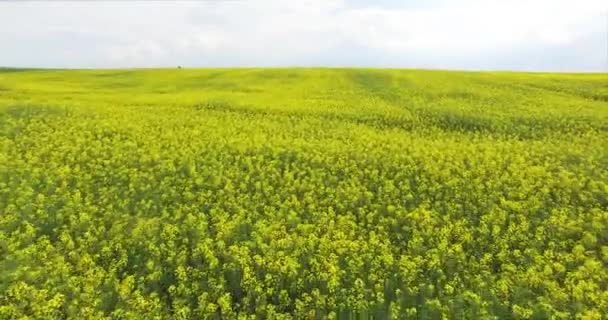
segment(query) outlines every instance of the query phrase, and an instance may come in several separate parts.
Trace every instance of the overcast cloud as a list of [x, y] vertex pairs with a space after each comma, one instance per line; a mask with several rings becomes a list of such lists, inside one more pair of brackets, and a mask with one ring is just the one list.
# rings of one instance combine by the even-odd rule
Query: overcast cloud
[[320, 0], [298, 1], [268, 0], [212, 0], [208, 1], [46, 1], [38, 2], [0, 1], [0, 66], [67, 67], [173, 67], [178, 65], [195, 67], [224, 66], [350, 66], [506, 70], [568, 71], [608, 71], [607, 30], [608, 26], [608, 0], [464, 0], [408, 1]]

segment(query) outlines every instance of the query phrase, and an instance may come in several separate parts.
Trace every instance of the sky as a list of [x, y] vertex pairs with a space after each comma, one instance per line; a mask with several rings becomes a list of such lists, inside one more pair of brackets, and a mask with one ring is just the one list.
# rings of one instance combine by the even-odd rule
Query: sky
[[36, 1], [0, 0], [0, 66], [78, 68], [187, 67], [281, 67], [285, 66], [378, 67], [483, 70], [608, 72], [608, 0], [384, 0], [376, 1], [354, 0], [250, 0], [132, 1], [124, 0]]

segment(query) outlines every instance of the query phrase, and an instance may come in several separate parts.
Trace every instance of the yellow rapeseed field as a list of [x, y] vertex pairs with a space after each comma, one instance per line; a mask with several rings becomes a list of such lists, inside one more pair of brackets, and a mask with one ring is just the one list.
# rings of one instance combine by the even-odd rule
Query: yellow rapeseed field
[[0, 69], [0, 319], [536, 319], [603, 319], [608, 313], [608, 76], [604, 74], [487, 73], [376, 69], [249, 69], [49, 70]]

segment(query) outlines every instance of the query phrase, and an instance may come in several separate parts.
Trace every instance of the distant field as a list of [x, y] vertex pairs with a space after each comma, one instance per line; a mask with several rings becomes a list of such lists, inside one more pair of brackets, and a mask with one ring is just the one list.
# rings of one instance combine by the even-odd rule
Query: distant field
[[604, 319], [608, 313], [608, 74], [529, 74], [357, 69], [204, 69], [85, 71], [2, 69], [0, 73], [0, 319], [441, 319]]

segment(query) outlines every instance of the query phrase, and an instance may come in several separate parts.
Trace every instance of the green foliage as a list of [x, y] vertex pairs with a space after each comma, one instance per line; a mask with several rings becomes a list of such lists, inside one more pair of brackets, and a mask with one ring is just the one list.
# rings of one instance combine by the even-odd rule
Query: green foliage
[[185, 69], [177, 70], [66, 71], [24, 70], [0, 73], [0, 319], [412, 319], [602, 319], [608, 312], [608, 91], [605, 75], [480, 73], [390, 70], [308, 69]]

